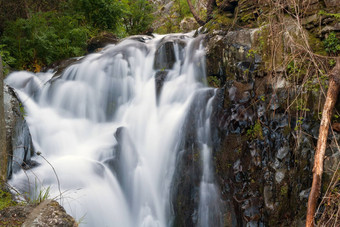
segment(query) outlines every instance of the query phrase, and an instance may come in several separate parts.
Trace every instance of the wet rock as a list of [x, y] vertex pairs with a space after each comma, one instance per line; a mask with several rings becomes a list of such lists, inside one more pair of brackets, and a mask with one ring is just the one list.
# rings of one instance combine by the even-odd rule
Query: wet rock
[[278, 170], [275, 174], [275, 179], [277, 183], [281, 183], [284, 178], [285, 178], [285, 174], [286, 170], [284, 169], [280, 169], [282, 170]]
[[43, 227], [47, 226], [64, 227], [75, 227], [79, 225], [76, 222], [71, 216], [66, 213], [63, 207], [59, 205], [59, 203], [53, 200], [47, 200], [45, 201], [44, 201], [35, 208], [29, 215], [27, 219], [23, 224], [22, 227]]
[[[127, 186], [132, 184], [130, 183], [133, 179], [134, 170], [138, 163], [139, 157], [136, 149], [135, 144], [130, 135], [129, 130], [125, 127], [119, 127], [114, 134], [116, 139], [117, 143], [113, 149], [113, 153], [112, 158], [108, 164], [116, 175], [122, 186], [123, 190], [127, 193], [133, 193]], [[132, 195], [128, 194], [127, 197], [132, 199]]]
[[116, 35], [106, 32], [101, 32], [101, 33], [94, 37], [89, 40], [87, 46], [87, 51], [88, 53], [92, 53], [96, 51], [97, 49], [102, 48], [110, 44], [114, 44], [118, 43], [119, 40]]
[[311, 190], [311, 188], [307, 188], [309, 189], [302, 190], [299, 194], [300, 201], [301, 200], [308, 200], [309, 194]]
[[245, 103], [249, 101], [251, 98], [251, 91], [253, 87], [253, 85], [248, 83], [242, 83], [235, 81], [230, 89], [228, 90], [229, 94], [229, 99], [235, 102], [241, 103]]
[[53, 63], [47, 67], [43, 71], [53, 70], [55, 73], [53, 77], [53, 79], [55, 79], [59, 77], [65, 69], [72, 65], [80, 62], [81, 58], [69, 58], [71, 59], [61, 60]]
[[247, 205], [242, 208], [245, 209], [244, 213], [245, 219], [249, 222], [247, 223], [251, 223], [259, 220], [261, 216], [259, 208], [259, 202], [257, 198], [252, 198]]
[[289, 152], [289, 147], [285, 146], [281, 147], [277, 152], [276, 157], [280, 160], [281, 160], [286, 157], [286, 156]]
[[31, 157], [34, 153], [34, 149], [32, 143], [31, 137], [28, 126], [24, 118], [25, 116], [25, 110], [23, 104], [20, 102], [15, 93], [9, 86], [5, 85], [4, 88], [4, 108], [5, 112], [6, 132], [6, 143], [7, 151], [9, 151], [8, 168], [8, 172], [7, 177], [10, 178], [12, 174], [20, 170], [24, 166], [26, 169], [34, 166], [34, 163], [30, 161]]
[[270, 209], [273, 210], [274, 208], [273, 195], [272, 191], [272, 187], [270, 186], [265, 186], [264, 189], [264, 198], [265, 206]]
[[330, 176], [333, 176], [336, 171], [338, 170], [340, 161], [340, 152], [336, 152], [330, 156], [325, 158], [324, 163], [324, 172]]
[[157, 100], [158, 100], [164, 83], [166, 79], [168, 72], [169, 71], [157, 71], [155, 76], [155, 80], [156, 94]]
[[145, 35], [133, 35], [135, 36], [131, 36], [126, 39], [134, 40], [139, 42], [144, 43], [148, 40], [150, 40], [154, 37], [153, 36]]
[[166, 42], [157, 49], [155, 56], [154, 68], [160, 70], [168, 69], [172, 69], [173, 66], [176, 60], [174, 47], [172, 42]]

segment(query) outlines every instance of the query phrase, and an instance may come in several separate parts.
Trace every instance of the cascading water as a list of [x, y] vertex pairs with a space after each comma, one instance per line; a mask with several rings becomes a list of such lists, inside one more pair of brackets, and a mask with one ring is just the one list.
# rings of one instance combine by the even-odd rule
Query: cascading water
[[[204, 49], [199, 38], [193, 39], [192, 34], [180, 35], [157, 36], [153, 38], [140, 36], [127, 39], [116, 45], [109, 46], [99, 53], [86, 56], [77, 63], [69, 67], [58, 77], [50, 73], [33, 74], [26, 72], [12, 73], [5, 82], [14, 88], [24, 105], [35, 151], [40, 152], [51, 164], [53, 168], [44, 160], [37, 156], [32, 157], [39, 165], [26, 172], [22, 171], [14, 175], [10, 183], [22, 192], [34, 194], [37, 186], [51, 187], [51, 197], [62, 194], [60, 200], [67, 211], [77, 219], [85, 216], [81, 225], [96, 226], [172, 226], [174, 211], [170, 200], [173, 184], [173, 180], [182, 139], [186, 130], [184, 126], [187, 119], [196, 116], [197, 140], [200, 146], [202, 161], [202, 178], [199, 188], [199, 204], [197, 208], [197, 226], [220, 226], [219, 193], [215, 185], [211, 163], [210, 118], [214, 90], [205, 86], [205, 68]], [[198, 114], [189, 114], [198, 99], [205, 105]], [[58, 177], [54, 173], [53, 167]]]

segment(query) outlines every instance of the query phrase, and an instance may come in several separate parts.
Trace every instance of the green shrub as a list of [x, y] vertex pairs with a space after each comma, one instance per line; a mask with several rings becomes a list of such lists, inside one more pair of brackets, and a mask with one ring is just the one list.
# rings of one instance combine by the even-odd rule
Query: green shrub
[[153, 14], [154, 9], [152, 5], [146, 0], [128, 0], [126, 3], [127, 8], [125, 18], [124, 16], [123, 22], [123, 26], [124, 26], [127, 33], [131, 35], [140, 34], [144, 32], [150, 27], [152, 23], [154, 18], [152, 12]]
[[12, 206], [16, 204], [12, 199], [12, 197], [10, 193], [2, 190], [0, 190], [0, 210], [1, 210], [7, 207]]
[[70, 0], [66, 5], [68, 13], [72, 14], [76, 13], [85, 16], [86, 22], [95, 28], [102, 30], [108, 30], [115, 31], [122, 22], [122, 17], [124, 17], [126, 12], [126, 5], [124, 1], [114, 0]]
[[[3, 59], [5, 66], [9, 66], [16, 69], [24, 69], [38, 72], [43, 67], [51, 64], [56, 61], [82, 55], [86, 53], [86, 49], [87, 41], [92, 37], [103, 31], [115, 33], [119, 37], [145, 32], [150, 26], [153, 20], [153, 6], [146, 0], [59, 0], [52, 5], [53, 0], [48, 0], [41, 4], [35, 3], [30, 5], [26, 14], [16, 16], [17, 19], [10, 19], [8, 15], [0, 20], [5, 21], [4, 31], [0, 38], [0, 53]], [[48, 11], [44, 12], [40, 12], [41, 9]], [[14, 5], [20, 5], [17, 1]], [[8, 4], [5, 7], [10, 8]]]
[[55, 61], [81, 55], [85, 53], [86, 42], [90, 33], [88, 27], [82, 25], [83, 20], [82, 16], [74, 17], [59, 14], [51, 12], [33, 14], [31, 18], [27, 19], [23, 19], [21, 18], [7, 24], [6, 29], [1, 40], [12, 57], [11, 62], [6, 62], [11, 66], [18, 69], [28, 69], [34, 71], [39, 71], [42, 66], [48, 65]]
[[328, 36], [323, 42], [325, 47], [325, 50], [330, 54], [336, 54], [340, 53], [340, 40], [336, 37], [336, 33], [335, 32], [331, 32]]

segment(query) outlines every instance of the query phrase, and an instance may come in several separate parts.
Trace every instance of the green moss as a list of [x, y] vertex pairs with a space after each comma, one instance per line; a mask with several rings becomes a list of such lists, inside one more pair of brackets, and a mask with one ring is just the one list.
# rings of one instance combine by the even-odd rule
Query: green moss
[[16, 205], [16, 202], [13, 201], [12, 198], [11, 194], [8, 192], [1, 190], [0, 191], [0, 210], [1, 210], [10, 206], [12, 206]]
[[336, 56], [339, 52], [340, 54], [340, 41], [337, 37], [335, 32], [331, 32], [328, 36], [323, 42], [325, 49], [326, 52], [330, 54], [335, 54]]
[[283, 132], [282, 132], [285, 137], [287, 137], [291, 132], [291, 128], [289, 126], [285, 126], [283, 129]]
[[263, 140], [264, 138], [262, 130], [262, 127], [260, 121], [258, 120], [251, 128], [247, 130], [247, 135], [249, 139], [258, 139]]
[[220, 84], [220, 80], [215, 76], [209, 76], [207, 79], [209, 86], [219, 88], [221, 83]]
[[264, 71], [270, 71], [269, 63], [271, 62], [271, 53], [269, 44], [268, 39], [269, 41], [269, 30], [267, 26], [263, 26], [258, 32], [256, 32], [255, 36], [254, 47], [255, 47], [254, 51], [260, 55], [261, 55], [262, 60], [262, 64], [261, 67], [263, 70]]
[[335, 14], [331, 13], [328, 13], [323, 10], [320, 10], [318, 14], [321, 15], [329, 16], [333, 17], [338, 21], [340, 21], [340, 13], [333, 13]]
[[213, 32], [215, 30], [219, 30], [229, 28], [233, 23], [233, 19], [229, 18], [224, 15], [217, 12], [214, 12], [213, 17], [208, 23], [206, 23], [205, 27], [207, 28], [209, 32]]
[[288, 193], [288, 185], [283, 185], [280, 190], [280, 195], [282, 196], [286, 196]]
[[308, 42], [313, 51], [314, 52], [320, 55], [327, 55], [326, 51], [322, 42], [319, 38], [316, 38], [314, 34], [310, 33], [308, 35]]
[[250, 21], [255, 19], [254, 14], [253, 13], [250, 13], [242, 15], [240, 19], [241, 21], [246, 23]]

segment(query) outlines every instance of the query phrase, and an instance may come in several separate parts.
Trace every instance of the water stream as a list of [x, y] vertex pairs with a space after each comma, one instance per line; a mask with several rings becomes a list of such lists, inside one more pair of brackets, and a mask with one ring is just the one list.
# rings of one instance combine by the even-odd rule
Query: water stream
[[[51, 198], [56, 197], [70, 214], [77, 219], [83, 219], [80, 226], [160, 226], [173, 226], [174, 209], [170, 198], [174, 183], [174, 176], [181, 143], [186, 131], [185, 123], [188, 118], [194, 118], [197, 130], [197, 140], [199, 144], [202, 168], [196, 226], [221, 226], [220, 203], [219, 192], [214, 180], [214, 172], [211, 163], [210, 117], [215, 91], [205, 85], [205, 53], [200, 37], [194, 39], [191, 34], [175, 34], [166, 36], [146, 37], [131, 37], [116, 45], [109, 46], [100, 52], [86, 56], [66, 69], [61, 75], [56, 75], [52, 72], [35, 74], [27, 72], [14, 72], [6, 79], [6, 83], [13, 87], [23, 103], [35, 150], [51, 163], [36, 155], [31, 158], [39, 164], [30, 170], [17, 172], [9, 182], [20, 191], [29, 193], [32, 197], [42, 188], [50, 187]], [[199, 101], [204, 104], [202, 109], [195, 114], [191, 114], [190, 110], [200, 97], [206, 97]]]

